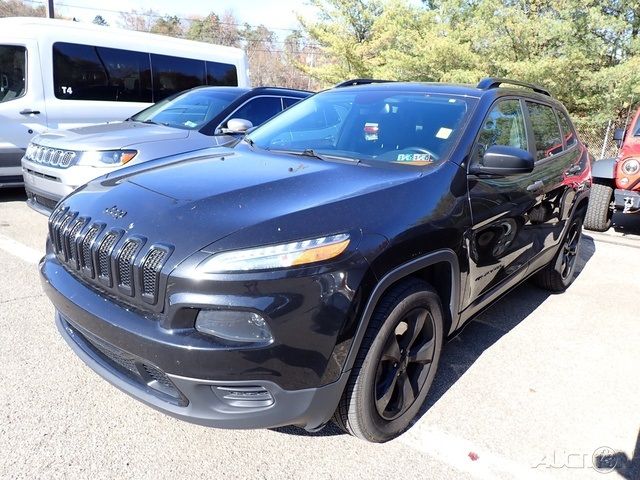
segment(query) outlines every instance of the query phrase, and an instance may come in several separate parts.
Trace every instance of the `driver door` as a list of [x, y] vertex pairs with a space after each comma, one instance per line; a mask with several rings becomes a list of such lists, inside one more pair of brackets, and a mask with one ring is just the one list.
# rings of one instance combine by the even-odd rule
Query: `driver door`
[[[464, 307], [475, 305], [479, 308], [520, 280], [526, 273], [528, 262], [542, 250], [539, 240], [539, 226], [534, 223], [530, 214], [542, 200], [543, 194], [535, 170], [531, 173], [507, 176], [468, 175], [468, 187], [473, 223], [465, 238], [470, 258], [468, 283], [465, 296]], [[491, 145], [506, 145], [530, 151], [524, 105], [520, 98], [508, 97], [496, 101], [484, 121], [473, 149], [470, 164], [481, 162], [484, 153]]]

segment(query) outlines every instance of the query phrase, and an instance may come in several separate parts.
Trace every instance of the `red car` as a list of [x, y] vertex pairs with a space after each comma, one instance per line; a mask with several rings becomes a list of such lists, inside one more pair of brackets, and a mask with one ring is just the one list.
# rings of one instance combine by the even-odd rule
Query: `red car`
[[618, 143], [620, 150], [617, 158], [602, 160], [594, 163], [592, 167], [593, 184], [584, 225], [587, 229], [598, 231], [605, 231], [610, 227], [612, 216], [615, 211], [631, 214], [640, 212], [640, 108], [627, 129], [615, 129], [614, 138]]

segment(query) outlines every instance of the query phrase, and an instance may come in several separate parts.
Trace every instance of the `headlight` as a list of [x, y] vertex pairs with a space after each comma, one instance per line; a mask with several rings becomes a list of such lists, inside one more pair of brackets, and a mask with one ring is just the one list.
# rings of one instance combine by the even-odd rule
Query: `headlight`
[[24, 155], [26, 159], [31, 160], [33, 160], [34, 154], [37, 147], [33, 143], [29, 143]]
[[633, 159], [628, 159], [623, 161], [622, 168], [621, 168], [623, 173], [627, 175], [633, 175], [637, 174], [640, 170], [640, 163], [637, 159], [631, 158]]
[[84, 165], [98, 167], [120, 166], [126, 164], [136, 156], [138, 152], [134, 150], [112, 150], [110, 151], [88, 151], [79, 153], [79, 157], [76, 163], [78, 165]]
[[201, 273], [219, 273], [239, 271], [247, 271], [276, 269], [309, 264], [331, 259], [341, 254], [349, 246], [350, 238], [348, 234], [338, 234], [329, 236], [277, 245], [225, 252], [214, 255], [200, 264], [196, 269]]

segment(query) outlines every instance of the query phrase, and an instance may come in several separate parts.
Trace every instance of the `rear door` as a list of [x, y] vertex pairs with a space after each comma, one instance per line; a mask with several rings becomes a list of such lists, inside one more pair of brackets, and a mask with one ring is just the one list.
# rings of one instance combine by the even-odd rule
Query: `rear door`
[[536, 249], [539, 254], [532, 259], [532, 267], [536, 268], [549, 262], [555, 253], [555, 247], [560, 241], [576, 192], [572, 186], [572, 169], [579, 164], [580, 154], [575, 136], [571, 131], [563, 134], [556, 109], [550, 104], [527, 99], [525, 103], [531, 132], [530, 141], [536, 164], [534, 173], [536, 182], [540, 182], [542, 196], [538, 205], [529, 214], [532, 223], [537, 224], [538, 242]]
[[37, 42], [33, 40], [21, 40], [13, 38], [9, 41], [0, 41], [0, 183], [21, 181], [21, 172], [20, 161], [31, 138], [45, 129], [47, 119], [45, 106], [39, 55]]

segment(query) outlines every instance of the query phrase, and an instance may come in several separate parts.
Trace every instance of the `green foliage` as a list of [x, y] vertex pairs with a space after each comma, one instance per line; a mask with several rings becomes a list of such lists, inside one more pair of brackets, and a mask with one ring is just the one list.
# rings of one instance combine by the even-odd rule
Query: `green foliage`
[[354, 77], [372, 77], [403, 80], [474, 83], [484, 76], [504, 76], [541, 84], [550, 89], [583, 124], [599, 124], [624, 112], [632, 100], [640, 101], [640, 3], [636, 0], [425, 0], [421, 6], [405, 0], [393, 0], [383, 3], [378, 0], [313, 0], [321, 13], [317, 21], [301, 20], [304, 33], [323, 48], [329, 59], [325, 64], [303, 67], [305, 71], [327, 85]]

